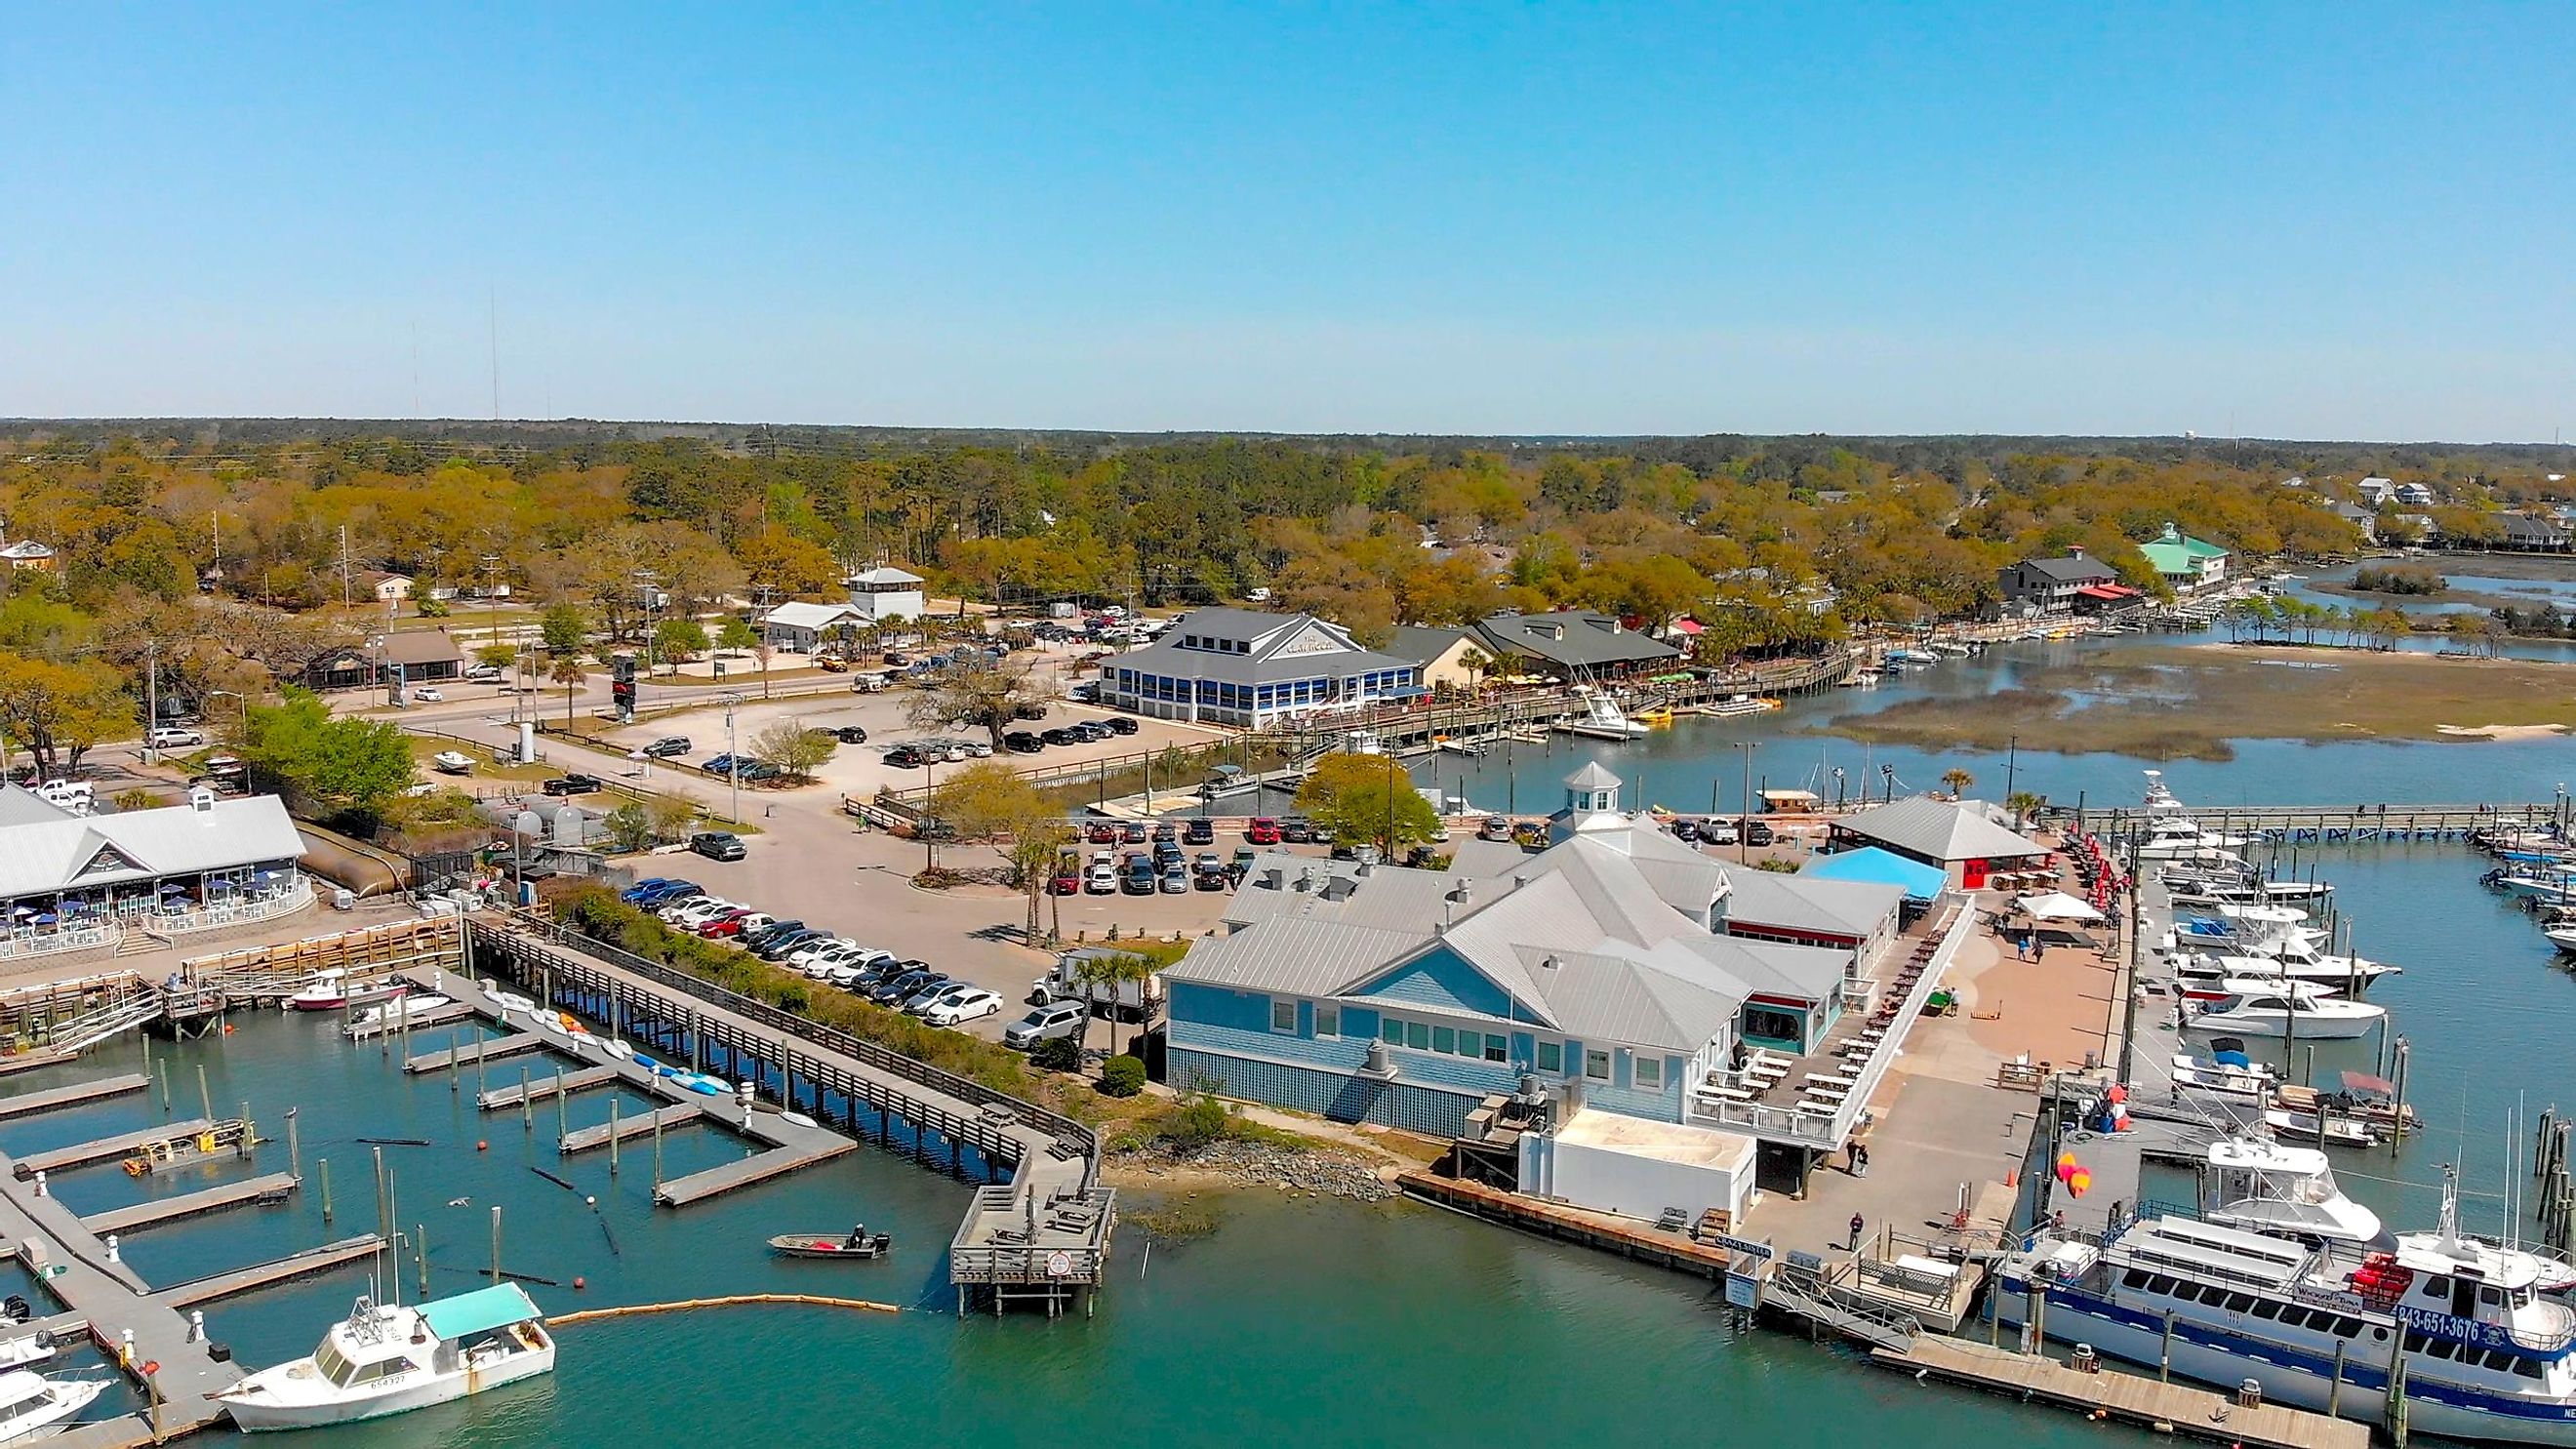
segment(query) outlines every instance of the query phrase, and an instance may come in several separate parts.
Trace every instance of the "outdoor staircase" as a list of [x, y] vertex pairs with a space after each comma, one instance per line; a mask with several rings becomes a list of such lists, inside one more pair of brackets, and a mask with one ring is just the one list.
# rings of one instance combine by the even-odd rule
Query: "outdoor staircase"
[[80, 1016], [57, 1023], [53, 1031], [54, 1049], [65, 1054], [76, 1054], [122, 1033], [159, 1018], [163, 1010], [159, 993], [146, 990]]

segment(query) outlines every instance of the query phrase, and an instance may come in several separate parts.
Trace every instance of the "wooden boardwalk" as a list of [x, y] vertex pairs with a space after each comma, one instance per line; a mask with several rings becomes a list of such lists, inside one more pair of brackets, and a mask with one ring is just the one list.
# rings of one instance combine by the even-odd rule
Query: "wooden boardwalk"
[[450, 1048], [413, 1056], [404, 1063], [406, 1073], [421, 1074], [449, 1069], [452, 1064], [460, 1074], [480, 1063], [486, 1064], [546, 1049], [549, 1039], [542, 1033], [519, 1032], [511, 1035], [471, 1043], [461, 1042]]
[[34, 1153], [15, 1159], [15, 1166], [30, 1173], [40, 1171], [50, 1173], [126, 1156], [150, 1144], [192, 1137], [211, 1129], [215, 1124], [201, 1118], [170, 1122]]
[[622, 1143], [695, 1122], [705, 1115], [703, 1109], [692, 1103], [674, 1103], [648, 1113], [622, 1117], [614, 1121], [576, 1129], [563, 1136], [558, 1143], [559, 1154], [567, 1156], [607, 1146], [612, 1140]]
[[1888, 1367], [2057, 1406], [2160, 1432], [2263, 1449], [2368, 1449], [2371, 1432], [2366, 1424], [2281, 1405], [2240, 1406], [2228, 1395], [2196, 1386], [2164, 1383], [2138, 1375], [2108, 1370], [2087, 1373], [2046, 1358], [1926, 1333], [1902, 1349], [1873, 1349], [1873, 1360]]
[[[477, 1097], [479, 1110], [490, 1112], [519, 1107], [524, 1102], [549, 1100], [559, 1096], [568, 1096], [618, 1083], [623, 1075], [614, 1064], [558, 1072], [542, 1077], [532, 1076], [523, 1089], [518, 1083], [485, 1091]], [[648, 1083], [652, 1080], [650, 1074], [636, 1068], [634, 1078]]]
[[1663, 1232], [1641, 1223], [1489, 1187], [1465, 1179], [1441, 1177], [1420, 1168], [1399, 1175], [1397, 1184], [1408, 1196], [1552, 1238], [1574, 1242], [1702, 1278], [1722, 1279], [1731, 1257], [1725, 1250], [1696, 1242], [1682, 1232]]
[[857, 1150], [857, 1141], [826, 1129], [785, 1127], [780, 1134], [789, 1140], [743, 1159], [665, 1182], [655, 1192], [656, 1201], [665, 1207], [683, 1207], [739, 1188], [749, 1186]]
[[82, 1225], [102, 1237], [111, 1233], [123, 1234], [149, 1227], [251, 1203], [283, 1200], [298, 1187], [299, 1179], [287, 1172], [276, 1172], [183, 1194], [144, 1202], [82, 1217]]
[[97, 1079], [93, 1081], [0, 1099], [0, 1121], [68, 1106], [83, 1104], [149, 1088], [151, 1078], [139, 1072]]

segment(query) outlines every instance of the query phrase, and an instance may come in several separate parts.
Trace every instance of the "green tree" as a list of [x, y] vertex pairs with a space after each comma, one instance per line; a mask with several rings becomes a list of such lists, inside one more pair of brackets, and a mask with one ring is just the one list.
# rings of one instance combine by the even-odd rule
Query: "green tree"
[[83, 754], [102, 739], [125, 737], [136, 727], [137, 714], [124, 677], [114, 667], [92, 660], [61, 662], [0, 653], [0, 731], [10, 745], [27, 748], [47, 777], [76, 768]]
[[930, 811], [960, 840], [988, 840], [1007, 835], [1017, 836], [1035, 822], [1056, 816], [1035, 788], [1001, 759], [987, 759], [961, 766], [931, 792]]
[[649, 808], [653, 833], [656, 839], [664, 841], [681, 841], [690, 833], [699, 818], [699, 809], [694, 802], [678, 796], [655, 796]]
[[544, 646], [550, 654], [559, 657], [577, 654], [583, 650], [588, 640], [589, 626], [587, 618], [578, 605], [566, 601], [549, 605], [540, 616], [539, 629]]
[[357, 716], [334, 718], [326, 704], [310, 691], [290, 686], [279, 704], [251, 707], [242, 756], [256, 769], [279, 781], [309, 806], [326, 807], [334, 813], [371, 813], [414, 782], [414, 765], [407, 738], [396, 724]]
[[630, 852], [643, 849], [652, 843], [656, 833], [653, 821], [643, 805], [631, 800], [618, 804], [602, 820], [617, 851]]
[[1007, 854], [1026, 901], [1026, 940], [1036, 942], [1040, 927], [1040, 909], [1044, 891], [1063, 850], [1077, 838], [1070, 824], [1059, 818], [1049, 816], [1029, 819], [1016, 827]]
[[1964, 768], [1954, 767], [1941, 775], [1942, 784], [1949, 790], [1953, 797], [1964, 797], [1965, 792], [1973, 784], [1974, 776]]
[[763, 636], [745, 620], [735, 616], [726, 616], [716, 632], [716, 647], [729, 652], [740, 652], [758, 648]]
[[814, 769], [830, 757], [838, 743], [832, 735], [805, 727], [792, 719], [783, 719], [765, 726], [752, 740], [752, 754], [758, 759], [776, 768], [786, 777], [800, 781], [810, 779]]
[[512, 664], [517, 657], [518, 652], [512, 645], [495, 643], [479, 646], [475, 651], [475, 659], [478, 664], [494, 669], [504, 668]]
[[907, 699], [904, 710], [908, 721], [918, 728], [969, 727], [986, 729], [992, 744], [999, 749], [1004, 734], [1020, 716], [1021, 708], [1042, 706], [1057, 695], [1056, 687], [1026, 664], [1007, 660], [989, 665], [956, 667]]
[[675, 617], [661, 620], [654, 628], [653, 641], [656, 649], [664, 658], [676, 662], [687, 662], [705, 654], [710, 646], [708, 633], [700, 622], [693, 618]]
[[1297, 792], [1296, 806], [1341, 842], [1375, 842], [1383, 859], [1396, 860], [1404, 848], [1429, 841], [1442, 822], [1429, 802], [1423, 798], [1399, 762], [1387, 755], [1337, 752], [1318, 759]]
[[556, 657], [549, 672], [550, 679], [566, 688], [567, 730], [573, 726], [577, 691], [587, 682], [588, 674], [576, 655], [567, 653]]

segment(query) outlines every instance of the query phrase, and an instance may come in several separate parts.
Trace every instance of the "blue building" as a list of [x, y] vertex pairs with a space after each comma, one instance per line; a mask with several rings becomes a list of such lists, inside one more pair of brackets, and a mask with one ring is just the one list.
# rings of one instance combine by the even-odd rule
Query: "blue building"
[[1748, 1004], [1785, 995], [1836, 1002], [1852, 953], [1731, 938], [1710, 929], [1728, 882], [1718, 863], [1618, 809], [1618, 779], [1594, 764], [1567, 781], [1567, 806], [1551, 818], [1551, 846], [1535, 854], [1489, 841], [1464, 843], [1450, 871], [1433, 872], [1272, 854], [1254, 861], [1226, 913], [1224, 933], [1201, 941], [1168, 971], [1168, 1080], [1350, 1121], [1372, 1121], [1445, 1138], [1459, 1136], [1484, 1098], [1521, 1091], [1526, 1077], [1567, 1105], [1678, 1125], [1693, 1121], [1692, 1089], [1735, 1061]]
[[1198, 609], [1175, 620], [1153, 643], [1104, 662], [1099, 693], [1101, 703], [1151, 717], [1262, 728], [1278, 721], [1421, 695], [1420, 665], [1359, 647], [1345, 629], [1308, 615], [1286, 615], [1219, 607]]

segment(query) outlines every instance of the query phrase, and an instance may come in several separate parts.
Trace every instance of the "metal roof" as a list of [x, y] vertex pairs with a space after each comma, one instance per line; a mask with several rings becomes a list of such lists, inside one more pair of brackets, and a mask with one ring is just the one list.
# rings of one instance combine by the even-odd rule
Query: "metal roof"
[[1836, 827], [1910, 854], [1946, 863], [1967, 860], [2046, 855], [2047, 848], [1990, 822], [1977, 809], [1923, 795], [1857, 813], [1836, 822]]
[[1563, 610], [1539, 615], [1501, 613], [1478, 622], [1473, 629], [1490, 650], [1536, 657], [1564, 666], [1575, 667], [1678, 658], [1680, 650], [1642, 634], [1625, 630], [1614, 617], [1588, 610]]
[[[1283, 615], [1225, 608], [1204, 608], [1179, 617], [1150, 644], [1103, 662], [1106, 670], [1142, 670], [1171, 677], [1241, 684], [1346, 676], [1377, 671], [1418, 667], [1413, 662], [1358, 647], [1344, 629], [1309, 615]], [[1245, 643], [1245, 653], [1183, 647], [1190, 637], [1213, 638]]]
[[47, 895], [77, 887], [109, 885], [300, 858], [306, 846], [282, 804], [274, 795], [209, 800], [203, 810], [191, 805], [0, 826], [0, 899]]
[[2077, 583], [2095, 579], [2117, 578], [2116, 571], [2095, 558], [2080, 556], [2023, 559], [2019, 566], [2023, 570], [2034, 572], [2059, 582]]
[[1718, 862], [1730, 888], [1720, 907], [1725, 922], [1866, 938], [1897, 911], [1907, 893], [1904, 886], [1786, 874]]
[[1897, 887], [1911, 899], [1928, 902], [1938, 896], [1947, 883], [1942, 869], [1872, 846], [1811, 858], [1800, 870], [1802, 878], [1860, 882]]
[[408, 666], [461, 661], [464, 656], [461, 647], [443, 629], [394, 632], [385, 636], [381, 649], [383, 662]]
[[818, 630], [845, 619], [856, 620], [861, 616], [855, 606], [845, 603], [788, 602], [779, 605], [763, 616], [763, 622], [795, 629]]

